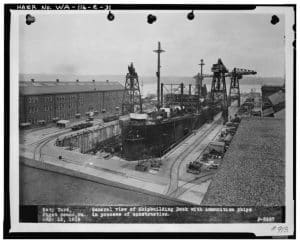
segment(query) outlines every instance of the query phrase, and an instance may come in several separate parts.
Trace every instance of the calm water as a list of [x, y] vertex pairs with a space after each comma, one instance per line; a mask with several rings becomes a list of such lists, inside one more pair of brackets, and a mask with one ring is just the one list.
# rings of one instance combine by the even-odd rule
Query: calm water
[[[56, 81], [57, 78], [63, 81], [75, 81], [78, 79], [83, 82], [87, 81], [91, 81], [94, 79], [97, 81], [117, 81], [121, 83], [121, 84], [125, 84], [125, 75], [81, 75], [59, 74], [20, 74], [19, 77], [20, 81], [29, 81], [33, 78], [37, 81]], [[261, 92], [261, 87], [263, 84], [270, 85], [281, 85], [284, 83], [284, 79], [281, 77], [260, 77], [256, 76], [244, 76], [240, 83], [241, 92], [250, 92], [252, 88], [257, 92]], [[139, 80], [141, 91], [143, 96], [147, 96], [147, 94], [156, 94], [156, 76], [139, 76]], [[188, 92], [188, 84], [195, 84], [195, 79], [192, 77], [182, 77], [162, 76], [160, 81], [166, 84], [178, 84], [183, 82], [186, 86], [186, 92]], [[209, 92], [210, 90], [211, 82], [211, 78], [204, 79], [204, 85], [205, 83]], [[227, 85], [227, 89], [229, 92], [229, 80], [227, 77], [226, 81]]]
[[[261, 86], [263, 86], [258, 84], [252, 85], [248, 85], [240, 84], [240, 87], [241, 93], [248, 93], [252, 91], [259, 92], [261, 93]], [[141, 92], [143, 96], [146, 96], [150, 94], [156, 94], [156, 90], [157, 88], [156, 84], [146, 84], [142, 86], [141, 87]], [[209, 92], [211, 88], [211, 85], [209, 84], [205, 84]], [[185, 86], [185, 93], [189, 92], [188, 91], [188, 86]], [[229, 94], [229, 85], [231, 84], [227, 84], [227, 90]], [[170, 90], [169, 86], [168, 88], [165, 89], [164, 92], [168, 92], [168, 90]], [[173, 89], [176, 89], [176, 86], [173, 86]], [[178, 90], [179, 92], [179, 89]], [[174, 90], [173, 91], [174, 93]]]
[[[280, 77], [265, 77], [249, 76], [245, 76], [240, 81], [240, 87], [241, 93], [248, 93], [252, 91], [261, 93], [261, 85], [283, 85], [284, 79]], [[185, 86], [185, 93], [188, 93], [188, 84], [195, 85], [195, 81], [193, 78], [185, 77], [162, 77], [161, 82], [168, 84], [179, 84], [183, 82]], [[140, 81], [141, 90], [144, 97], [148, 94], [156, 94], [157, 85], [156, 84], [156, 79], [154, 78], [150, 80], [149, 78], [143, 80], [143, 77]], [[206, 78], [203, 83], [207, 88], [209, 92], [211, 88], [211, 83], [212, 79], [210, 78]], [[230, 81], [227, 77], [226, 82], [226, 86], [229, 94]], [[165, 86], [165, 92], [170, 91], [170, 86]], [[177, 86], [173, 86], [174, 90]], [[179, 88], [178, 91], [179, 93]]]

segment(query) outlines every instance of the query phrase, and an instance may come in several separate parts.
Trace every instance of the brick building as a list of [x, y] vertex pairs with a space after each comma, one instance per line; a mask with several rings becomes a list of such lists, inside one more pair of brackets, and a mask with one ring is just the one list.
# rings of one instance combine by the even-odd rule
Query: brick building
[[55, 82], [38, 82], [33, 80], [29, 81], [20, 81], [19, 88], [19, 123], [28, 123], [36, 124], [43, 119], [47, 123], [53, 121], [53, 119], [70, 119], [75, 118], [75, 114], [83, 116], [88, 112], [95, 111], [99, 112], [104, 111], [114, 113], [121, 107], [124, 88], [119, 82], [113, 82], [109, 81], [103, 82], [97, 82], [93, 80], [92, 82], [62, 82], [58, 80]]

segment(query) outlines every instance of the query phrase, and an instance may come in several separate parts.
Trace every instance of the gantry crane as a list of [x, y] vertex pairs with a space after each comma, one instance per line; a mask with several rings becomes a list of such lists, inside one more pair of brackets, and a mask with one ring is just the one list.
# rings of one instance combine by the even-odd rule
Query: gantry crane
[[229, 106], [230, 106], [232, 101], [235, 100], [239, 101], [238, 102], [238, 106], [240, 106], [240, 91], [239, 80], [242, 79], [243, 75], [253, 75], [257, 74], [257, 72], [253, 70], [242, 69], [238, 68], [235, 68], [227, 75], [231, 77], [230, 88], [229, 92], [228, 101]]
[[[199, 98], [201, 95], [200, 88], [202, 85], [203, 79], [206, 78], [212, 77], [211, 94], [210, 93], [212, 102], [217, 100], [221, 100], [222, 104], [223, 115], [226, 121], [228, 114], [228, 108], [231, 104], [232, 100], [238, 100], [238, 106], [240, 106], [240, 91], [239, 82], [243, 77], [243, 75], [255, 75], [257, 71], [244, 69], [234, 68], [230, 73], [219, 57], [217, 64], [213, 64], [211, 71], [214, 73], [211, 75], [202, 73], [202, 68], [204, 64], [202, 59], [200, 64], [201, 68], [201, 73], [199, 73], [194, 77], [196, 80], [197, 91]], [[227, 92], [225, 78], [229, 76], [231, 80], [228, 98], [227, 97]]]

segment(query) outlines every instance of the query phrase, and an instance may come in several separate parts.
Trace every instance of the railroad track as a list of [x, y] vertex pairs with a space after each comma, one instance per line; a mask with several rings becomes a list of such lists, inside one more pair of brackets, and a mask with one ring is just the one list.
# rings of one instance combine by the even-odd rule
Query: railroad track
[[210, 172], [210, 173], [203, 175], [187, 182], [181, 186], [176, 189], [174, 189], [176, 190], [168, 195], [171, 197], [177, 198], [183, 194], [187, 191], [194, 187], [196, 185], [191, 185], [190, 187], [186, 188], [185, 186], [189, 184], [196, 183], [202, 183], [206, 181], [207, 181], [212, 178], [212, 176], [216, 173], [214, 172]]
[[[177, 198], [193, 187], [195, 186], [188, 187], [190, 188], [185, 188], [186, 185], [190, 183], [193, 183], [197, 181], [197, 183], [203, 183], [204, 182], [212, 178], [212, 177], [215, 173], [216, 170], [213, 171], [215, 172], [211, 172], [202, 176], [196, 178], [192, 180], [187, 182], [181, 186], [176, 188], [174, 192], [170, 193], [169, 197], [170, 196]], [[198, 156], [196, 160], [200, 159], [203, 153], [208, 147], [208, 144], [202, 151], [200, 155]], [[179, 178], [179, 169], [181, 165], [179, 165], [178, 170], [178, 180]], [[211, 140], [214, 140], [218, 135], [217, 133], [216, 136]], [[200, 182], [199, 181], [200, 179]]]
[[41, 152], [43, 148], [48, 142], [61, 135], [65, 134], [69, 132], [69, 130], [65, 131], [62, 132], [58, 133], [57, 133], [49, 137], [43, 139], [37, 142], [37, 144], [34, 149], [33, 154], [33, 158], [36, 160], [40, 160], [41, 158]]
[[[40, 160], [41, 158], [41, 152], [43, 147], [50, 141], [57, 137], [67, 133], [71, 131], [71, 129], [65, 129], [65, 130], [59, 133], [56, 133], [48, 137], [42, 139], [36, 142], [30, 144], [28, 144], [32, 146], [36, 145], [34, 149], [33, 156], [35, 160]], [[108, 122], [107, 124], [109, 125], [111, 123], [112, 125], [112, 122]]]
[[191, 146], [183, 153], [177, 156], [174, 161], [171, 167], [170, 172], [170, 182], [168, 188], [166, 192], [166, 195], [170, 195], [175, 191], [176, 191], [178, 187], [179, 171], [180, 166], [184, 159], [188, 155], [199, 146], [199, 143], [210, 133], [220, 124], [221, 118], [213, 122], [212, 126], [207, 130], [201, 133], [201, 135], [194, 141], [192, 146]]
[[[38, 138], [40, 139], [36, 141], [28, 144], [26, 145], [30, 146], [34, 146], [39, 144], [43, 141], [49, 138], [49, 135], [52, 136], [50, 135], [54, 133], [46, 133], [48, 134], [43, 134], [44, 137]], [[55, 132], [57, 132], [56, 130]]]

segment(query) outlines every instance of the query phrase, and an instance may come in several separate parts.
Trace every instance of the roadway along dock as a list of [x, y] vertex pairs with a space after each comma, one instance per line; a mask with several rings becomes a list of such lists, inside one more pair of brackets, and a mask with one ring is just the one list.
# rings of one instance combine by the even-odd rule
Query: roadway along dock
[[[63, 148], [55, 146], [56, 137], [50, 134], [47, 141], [39, 150], [39, 158], [29, 152], [25, 152], [23, 156], [31, 158], [39, 159], [40, 163], [36, 160], [33, 167], [45, 170], [45, 165], [49, 165], [50, 169], [54, 167], [57, 173], [66, 174], [70, 176], [79, 177], [88, 181], [90, 177], [108, 182], [112, 185], [119, 184], [128, 189], [139, 189], [145, 192], [167, 197], [170, 199], [174, 197], [171, 193], [177, 190], [178, 186], [181, 186], [180, 190], [182, 191], [182, 187], [188, 186], [193, 193], [190, 197], [186, 197], [190, 189], [186, 188], [184, 197], [179, 197], [179, 201], [196, 203], [200, 203], [206, 190], [208, 185], [204, 184], [204, 188], [198, 184], [193, 183], [195, 187], [191, 187], [189, 181], [195, 178], [193, 175], [183, 179], [180, 175], [185, 174], [180, 166], [198, 156], [199, 152], [207, 146], [211, 139], [213, 139], [220, 130], [222, 125], [219, 114], [213, 123], [205, 125], [178, 145], [172, 150], [162, 159], [163, 165], [159, 171], [154, 174], [150, 172], [140, 172], [133, 169], [136, 162], [129, 162], [116, 157], [113, 157], [107, 160], [94, 155], [84, 154], [75, 151], [65, 150]], [[69, 130], [64, 136], [72, 134]], [[32, 167], [32, 165], [27, 163], [27, 166]], [[179, 159], [178, 155], [183, 155]], [[177, 156], [177, 161], [173, 162]], [[57, 156], [61, 156], [61, 159]]]

